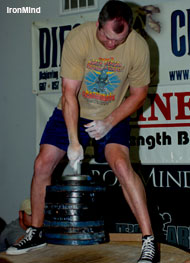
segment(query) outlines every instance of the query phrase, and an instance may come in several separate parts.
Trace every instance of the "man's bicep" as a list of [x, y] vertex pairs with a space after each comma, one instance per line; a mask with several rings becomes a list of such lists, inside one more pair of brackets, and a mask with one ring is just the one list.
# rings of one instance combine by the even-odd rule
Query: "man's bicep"
[[78, 94], [79, 90], [81, 86], [81, 81], [77, 80], [74, 80], [66, 78], [62, 78], [62, 90], [63, 94], [67, 93], [72, 94]]
[[138, 87], [131, 87], [129, 88], [130, 94], [130, 95], [134, 95], [138, 97], [146, 97], [147, 95], [149, 86], [148, 85], [144, 85], [146, 86], [140, 87], [136, 88]]
[[83, 78], [84, 72], [84, 63], [85, 55], [84, 50], [81, 49], [81, 44], [79, 45], [78, 41], [77, 44], [72, 41], [65, 41], [64, 45], [63, 46], [61, 58], [61, 66], [60, 73], [61, 77], [63, 77], [71, 79], [80, 80]]

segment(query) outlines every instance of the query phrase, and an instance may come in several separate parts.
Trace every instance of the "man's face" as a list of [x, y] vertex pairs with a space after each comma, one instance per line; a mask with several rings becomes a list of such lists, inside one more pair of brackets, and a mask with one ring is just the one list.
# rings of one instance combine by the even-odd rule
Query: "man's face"
[[128, 35], [129, 29], [127, 23], [125, 23], [123, 32], [119, 33], [119, 34], [114, 32], [113, 29], [114, 20], [110, 21], [107, 21], [100, 30], [98, 27], [98, 21], [97, 24], [97, 38], [99, 41], [106, 49], [111, 50], [115, 49], [116, 47], [125, 42], [126, 39]]

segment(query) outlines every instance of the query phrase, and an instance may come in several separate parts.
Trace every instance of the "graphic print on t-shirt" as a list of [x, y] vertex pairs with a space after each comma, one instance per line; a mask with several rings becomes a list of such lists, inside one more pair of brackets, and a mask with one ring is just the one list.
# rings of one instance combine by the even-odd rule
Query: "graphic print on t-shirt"
[[116, 72], [120, 72], [122, 71], [122, 67], [121, 63], [117, 62], [112, 58], [113, 57], [107, 59], [105, 58], [100, 58], [96, 60], [90, 60], [87, 65], [87, 68], [91, 70], [91, 71], [86, 74], [85, 78], [85, 82], [86, 90], [82, 92], [83, 97], [84, 97], [92, 102], [100, 104], [107, 104], [115, 100], [115, 94], [113, 93], [115, 89], [119, 86], [120, 82], [120, 80], [116, 73]]

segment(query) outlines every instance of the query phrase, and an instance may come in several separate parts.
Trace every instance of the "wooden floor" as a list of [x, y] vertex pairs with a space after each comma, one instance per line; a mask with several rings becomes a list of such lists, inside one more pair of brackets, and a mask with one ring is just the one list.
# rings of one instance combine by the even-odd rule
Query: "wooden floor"
[[[133, 242], [110, 241], [112, 242], [97, 245], [81, 246], [72, 246], [52, 245], [50, 244], [45, 248], [29, 252], [29, 253], [17, 256], [9, 256], [5, 254], [5, 252], [0, 253], [0, 263], [136, 263], [139, 257], [141, 248], [141, 242], [137, 241]], [[161, 263], [190, 263], [190, 254], [180, 249], [167, 245], [161, 244]]]

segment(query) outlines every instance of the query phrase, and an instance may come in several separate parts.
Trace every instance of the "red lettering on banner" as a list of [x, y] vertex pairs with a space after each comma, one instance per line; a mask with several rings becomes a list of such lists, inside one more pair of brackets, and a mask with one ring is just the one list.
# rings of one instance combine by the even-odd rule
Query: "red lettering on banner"
[[[147, 99], [151, 100], [150, 101], [149, 111], [144, 111], [144, 108], [148, 109], [146, 106], [142, 107], [137, 111], [136, 116], [132, 116], [131, 119], [131, 123], [133, 127], [133, 122], [139, 122], [138, 126], [146, 128], [147, 127], [177, 127], [190, 126], [190, 123], [180, 123], [175, 121], [178, 120], [189, 120], [190, 118], [190, 92], [178, 92], [174, 93], [168, 92], [170, 93], [156, 94], [148, 94]], [[175, 112], [175, 110], [171, 110], [177, 108], [176, 113], [173, 117], [171, 112]], [[164, 118], [167, 121], [161, 124], [160, 120]], [[175, 100], [175, 105], [173, 100], [173, 102], [172, 103], [172, 99]], [[188, 115], [187, 109], [189, 110], [189, 114]], [[136, 126], [135, 123], [134, 126]]]
[[[188, 108], [190, 111], [190, 92], [184, 92], [182, 93], [175, 93], [176, 98], [177, 96], [178, 102], [178, 115], [174, 118], [177, 120], [179, 120], [190, 119], [190, 115], [186, 115], [185, 112], [185, 108]], [[189, 97], [188, 101], [186, 103], [185, 101], [185, 97]]]
[[154, 94], [150, 94], [147, 96], [151, 98], [151, 102], [154, 102], [151, 105], [151, 115], [148, 119], [149, 121], [158, 120], [158, 117], [155, 116], [155, 105], [156, 103], [158, 107], [164, 116], [166, 120], [171, 120], [171, 112], [170, 107], [171, 109], [170, 100], [171, 96], [172, 98], [173, 93], [164, 93], [163, 95], [166, 99], [166, 106], [163, 102], [158, 94], [156, 94], [156, 97]]

